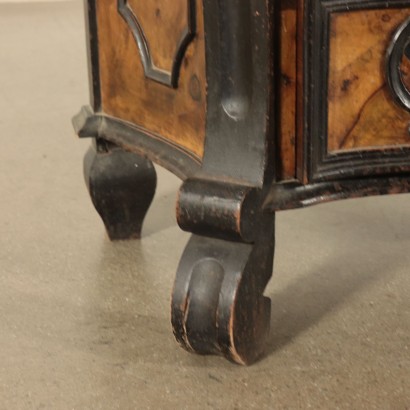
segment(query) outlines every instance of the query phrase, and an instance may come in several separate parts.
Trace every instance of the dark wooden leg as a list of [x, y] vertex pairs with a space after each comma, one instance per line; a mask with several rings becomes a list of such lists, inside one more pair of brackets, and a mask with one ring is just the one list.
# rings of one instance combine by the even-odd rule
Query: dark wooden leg
[[94, 140], [84, 159], [84, 173], [87, 186], [94, 205], [105, 225], [110, 240], [119, 240], [135, 238], [140, 238], [143, 221], [154, 196], [156, 187], [156, 173], [152, 162], [147, 159], [126, 151], [102, 139]]
[[259, 227], [260, 231], [254, 243], [248, 244], [192, 235], [180, 262], [174, 287], [172, 303], [172, 322], [174, 334], [179, 343], [189, 351], [201, 354], [219, 354], [239, 364], [250, 364], [259, 358], [263, 353], [270, 326], [270, 299], [262, 295], [272, 274], [274, 247], [274, 215], [270, 214], [263, 218], [264, 222]]

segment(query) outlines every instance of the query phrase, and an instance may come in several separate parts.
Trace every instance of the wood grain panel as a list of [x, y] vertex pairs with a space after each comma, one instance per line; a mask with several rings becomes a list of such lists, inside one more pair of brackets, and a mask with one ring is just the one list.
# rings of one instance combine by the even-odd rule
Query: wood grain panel
[[392, 102], [390, 92], [386, 87], [382, 87], [364, 104], [353, 128], [347, 135], [344, 141], [343, 149], [352, 149], [360, 147], [391, 146], [399, 144], [410, 144], [409, 126], [410, 124], [410, 113]]
[[[117, 0], [97, 0], [97, 16], [102, 110], [107, 114], [135, 124], [161, 137], [202, 159], [205, 135], [206, 90], [204, 31], [202, 11], [202, 0], [197, 0], [197, 33], [193, 41], [188, 47], [181, 68], [178, 88], [173, 89], [145, 77], [140, 54], [130, 28], [117, 11]], [[181, 27], [186, 23], [187, 1], [175, 1], [157, 0], [143, 1], [131, 0], [130, 4], [144, 29], [151, 45], [151, 53], [157, 66], [169, 70], [172, 63], [171, 57], [175, 51], [175, 36], [179, 37]]]
[[127, 0], [129, 6], [139, 21], [148, 43], [153, 62], [156, 67], [167, 71], [171, 71], [176, 48], [179, 43], [184, 31], [188, 25], [188, 0], [182, 0], [151, 0], [147, 1], [135, 0]]
[[329, 152], [351, 149], [362, 149], [405, 144], [410, 144], [410, 138], [408, 130], [410, 122], [410, 114], [404, 109], [395, 104], [386, 84], [385, 74], [385, 54], [394, 32], [401, 23], [410, 15], [410, 8], [397, 9], [367, 10], [332, 14], [330, 24], [330, 56], [328, 106], [328, 148]]
[[295, 178], [296, 168], [296, 100], [297, 74], [296, 65], [297, 57], [297, 1], [293, 0], [286, 0], [281, 2], [280, 29], [280, 69], [281, 73], [280, 84], [280, 123], [279, 142], [281, 161], [281, 179], [291, 179]]

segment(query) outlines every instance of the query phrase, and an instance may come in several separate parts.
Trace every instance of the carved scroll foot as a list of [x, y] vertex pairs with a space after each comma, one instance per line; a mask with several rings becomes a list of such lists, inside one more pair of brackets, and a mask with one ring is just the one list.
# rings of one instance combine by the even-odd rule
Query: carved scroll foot
[[118, 147], [100, 139], [95, 141], [86, 154], [84, 160], [84, 173], [87, 186], [94, 205], [105, 225], [110, 240], [118, 240], [140, 238], [143, 221], [154, 196], [156, 187], [156, 173], [152, 162], [135, 154], [124, 151]]
[[270, 299], [262, 295], [272, 274], [274, 246], [274, 215], [268, 215], [254, 244], [247, 244], [209, 238], [193, 235], [186, 248], [179, 266], [173, 292], [172, 307], [172, 322], [174, 334], [179, 343], [189, 351], [201, 354], [219, 354], [239, 364], [250, 364], [258, 359], [263, 353], [270, 326]]

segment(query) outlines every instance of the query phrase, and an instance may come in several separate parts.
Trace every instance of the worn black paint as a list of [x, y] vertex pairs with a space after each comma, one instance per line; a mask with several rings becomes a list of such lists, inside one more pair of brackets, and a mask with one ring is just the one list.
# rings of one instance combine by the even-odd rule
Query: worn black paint
[[185, 250], [178, 268], [172, 300], [172, 324], [175, 337], [186, 350], [202, 354], [219, 354], [239, 364], [250, 364], [260, 358], [263, 354], [270, 327], [270, 300], [262, 295], [272, 274], [274, 246], [274, 217], [266, 214], [264, 219], [258, 227], [256, 241], [252, 244], [238, 243], [193, 235]]
[[[274, 140], [273, 71], [273, 51], [271, 47], [273, 39], [273, 1], [257, 0], [204, 0], [206, 63], [206, 70], [208, 90], [207, 99], [207, 120], [205, 149], [202, 172], [216, 177], [235, 180], [239, 183], [250, 184], [260, 187], [272, 178], [273, 168], [269, 162], [273, 158], [265, 151]], [[231, 61], [225, 60], [228, 52]], [[241, 43], [238, 39], [247, 39]], [[230, 21], [227, 16], [233, 16]]]
[[111, 240], [121, 240], [135, 238], [139, 238], [141, 234], [142, 224], [145, 216], [154, 196], [156, 187], [156, 173], [152, 162], [133, 153], [127, 152], [103, 140], [96, 140], [87, 153], [84, 159], [84, 173], [87, 186], [94, 205], [101, 217]]

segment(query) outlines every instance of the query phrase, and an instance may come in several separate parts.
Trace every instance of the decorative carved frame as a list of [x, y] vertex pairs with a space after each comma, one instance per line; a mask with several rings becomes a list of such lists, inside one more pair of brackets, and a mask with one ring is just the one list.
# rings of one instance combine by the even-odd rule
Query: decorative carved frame
[[172, 88], [177, 88], [180, 70], [182, 61], [188, 46], [195, 36], [196, 32], [196, 0], [187, 0], [188, 4], [187, 26], [183, 31], [175, 52], [173, 60], [172, 72], [168, 72], [155, 66], [152, 58], [149, 44], [138, 18], [134, 13], [127, 0], [118, 0], [118, 10], [120, 14], [128, 24], [131, 30], [138, 47], [143, 65], [144, 71], [146, 77]]
[[366, 2], [359, 0], [307, 0], [305, 4], [304, 19], [307, 25], [304, 32], [304, 42], [305, 46], [304, 55], [304, 110], [305, 162], [307, 166], [307, 179], [311, 182], [317, 182], [375, 175], [395, 174], [409, 171], [410, 147], [380, 147], [380, 149], [362, 149], [333, 153], [328, 153], [328, 87], [330, 31], [330, 17], [332, 13], [376, 9], [410, 7], [409, 0], [391, 0], [387, 3], [382, 0], [377, 0]]

